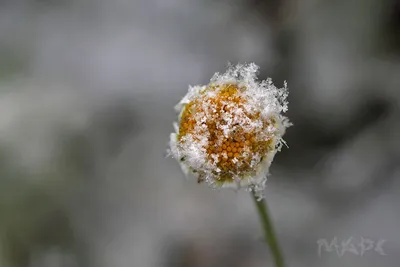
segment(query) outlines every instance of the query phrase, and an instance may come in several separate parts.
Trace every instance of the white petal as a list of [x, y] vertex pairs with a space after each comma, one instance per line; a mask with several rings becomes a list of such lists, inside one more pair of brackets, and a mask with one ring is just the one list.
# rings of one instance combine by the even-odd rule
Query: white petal
[[170, 150], [171, 153], [174, 158], [179, 158], [179, 154], [177, 146], [178, 136], [176, 133], [171, 133], [170, 136], [170, 140], [169, 144]]
[[174, 129], [176, 133], [179, 133], [179, 126], [177, 122], [174, 122], [173, 125]]
[[190, 176], [191, 176], [193, 172], [190, 169], [185, 163], [180, 160], [179, 159], [179, 163], [183, 173], [185, 174], [186, 178], [190, 178]]

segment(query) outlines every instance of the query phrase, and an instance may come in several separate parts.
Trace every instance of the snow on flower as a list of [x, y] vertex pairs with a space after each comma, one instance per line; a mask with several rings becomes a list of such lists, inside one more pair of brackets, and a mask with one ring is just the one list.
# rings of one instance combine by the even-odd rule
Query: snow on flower
[[187, 94], [175, 108], [179, 114], [179, 122], [174, 124], [175, 132], [170, 135], [169, 154], [177, 159], [186, 175], [197, 179], [199, 183], [204, 182], [214, 188], [228, 188], [253, 190], [261, 197], [264, 190], [269, 169], [274, 156], [284, 143], [282, 137], [290, 124], [287, 118], [281, 114], [288, 110], [287, 98], [288, 94], [286, 81], [283, 88], [276, 88], [270, 79], [259, 82], [256, 77], [258, 69], [255, 63], [241, 65], [230, 66], [224, 74], [215, 73], [207, 86], [190, 86]]

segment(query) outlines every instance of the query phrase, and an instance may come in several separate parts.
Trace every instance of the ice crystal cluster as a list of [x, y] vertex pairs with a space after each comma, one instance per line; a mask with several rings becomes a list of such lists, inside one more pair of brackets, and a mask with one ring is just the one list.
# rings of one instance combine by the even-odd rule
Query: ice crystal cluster
[[290, 124], [288, 120], [282, 113], [286, 112], [288, 103], [286, 99], [288, 94], [286, 81], [283, 88], [278, 88], [274, 86], [271, 79], [259, 82], [257, 78], [258, 66], [253, 63], [243, 65], [229, 66], [227, 71], [223, 74], [216, 73], [207, 86], [190, 86], [187, 94], [175, 108], [179, 114], [179, 122], [174, 124], [175, 132], [171, 134], [169, 152], [173, 157], [177, 159], [186, 175], [197, 178], [199, 183], [204, 182], [214, 188], [245, 188], [262, 196], [270, 166], [275, 154], [282, 147], [285, 130]]

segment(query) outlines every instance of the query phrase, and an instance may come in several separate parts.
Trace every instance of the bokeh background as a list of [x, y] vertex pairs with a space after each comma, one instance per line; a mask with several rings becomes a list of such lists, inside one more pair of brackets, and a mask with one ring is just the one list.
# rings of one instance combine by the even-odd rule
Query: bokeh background
[[[189, 84], [206, 84], [215, 72], [223, 72], [228, 62], [254, 62], [261, 67], [260, 79], [271, 77], [279, 88], [286, 79], [290, 90], [288, 115], [294, 124], [287, 132], [285, 139], [289, 146], [276, 156], [266, 190], [266, 195], [288, 266], [302, 267], [339, 266], [397, 266], [400, 259], [400, 43], [400, 1], [394, 0], [137, 0], [0, 0], [0, 267], [244, 267], [273, 266], [268, 249], [261, 240], [262, 233], [251, 198], [246, 192], [214, 191], [184, 178], [177, 163], [165, 154], [175, 115], [173, 107], [186, 92]], [[331, 243], [336, 238], [341, 252], [340, 242], [350, 241], [359, 253], [346, 252], [341, 256], [318, 245], [321, 240]], [[367, 238], [374, 241], [385, 240], [382, 247], [385, 254], [370, 250], [361, 255], [360, 238]]]

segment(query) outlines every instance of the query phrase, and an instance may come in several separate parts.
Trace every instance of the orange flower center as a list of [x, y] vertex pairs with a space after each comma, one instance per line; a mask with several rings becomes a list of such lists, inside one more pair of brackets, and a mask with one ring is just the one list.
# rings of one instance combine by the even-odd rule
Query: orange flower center
[[245, 91], [246, 87], [239, 87], [235, 84], [225, 84], [221, 85], [211, 85], [196, 98], [186, 105], [183, 111], [180, 122], [178, 139], [181, 144], [185, 142], [184, 137], [187, 135], [192, 135], [194, 141], [200, 142], [199, 135], [207, 136], [207, 144], [202, 146], [206, 152], [208, 160], [220, 170], [213, 173], [218, 176], [217, 182], [232, 181], [234, 176], [239, 177], [254, 171], [256, 166], [270, 150], [275, 149], [272, 147], [272, 135], [268, 135], [267, 128], [271, 125], [275, 125], [275, 120], [271, 118], [267, 119], [260, 116], [260, 112], [254, 111], [249, 111], [246, 107], [248, 101], [241, 92]]

